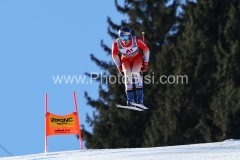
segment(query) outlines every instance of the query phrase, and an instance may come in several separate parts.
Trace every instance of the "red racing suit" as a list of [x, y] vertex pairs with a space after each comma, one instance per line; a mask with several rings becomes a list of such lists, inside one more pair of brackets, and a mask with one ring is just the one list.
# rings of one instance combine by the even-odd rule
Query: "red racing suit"
[[[150, 53], [149, 49], [145, 43], [139, 38], [135, 36], [132, 36], [129, 43], [125, 46], [119, 38], [117, 38], [112, 44], [112, 57], [115, 64], [118, 67], [122, 66], [125, 78], [124, 82], [125, 84], [125, 90], [127, 91], [132, 89], [133, 82], [132, 80], [134, 77], [134, 83], [136, 86], [136, 88], [143, 88], [142, 77], [140, 74], [140, 70], [142, 66], [143, 62], [148, 62], [149, 60]], [[119, 58], [118, 53], [122, 54], [121, 55], [121, 61]]]

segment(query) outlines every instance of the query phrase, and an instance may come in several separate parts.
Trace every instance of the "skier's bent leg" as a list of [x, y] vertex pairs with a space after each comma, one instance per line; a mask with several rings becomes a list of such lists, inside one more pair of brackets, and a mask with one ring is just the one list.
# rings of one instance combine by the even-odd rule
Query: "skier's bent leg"
[[127, 98], [127, 105], [130, 105], [131, 102], [134, 102], [134, 94], [132, 90], [132, 78], [131, 71], [132, 73], [131, 69], [132, 71], [131, 66], [131, 62], [127, 59], [123, 59], [122, 62], [123, 69], [124, 73], [125, 77], [124, 75], [125, 80], [124, 81], [125, 85], [125, 89]]
[[139, 55], [137, 55], [133, 62], [132, 71], [132, 76], [134, 80], [134, 85], [135, 83], [136, 88], [143, 88], [143, 78], [140, 74], [140, 72], [142, 65], [142, 57], [140, 53]]
[[129, 60], [125, 59], [122, 60], [122, 65], [124, 73], [124, 79], [125, 87], [125, 91], [133, 89], [132, 88], [132, 78], [131, 71], [132, 73], [131, 68], [131, 62]]
[[142, 57], [140, 56], [136, 58], [133, 64], [132, 71], [132, 76], [134, 79], [134, 83], [136, 87], [136, 91], [137, 99], [136, 97], [137, 103], [142, 104], [143, 104], [143, 95], [144, 97], [143, 90], [143, 78], [140, 73], [140, 71], [142, 64]]

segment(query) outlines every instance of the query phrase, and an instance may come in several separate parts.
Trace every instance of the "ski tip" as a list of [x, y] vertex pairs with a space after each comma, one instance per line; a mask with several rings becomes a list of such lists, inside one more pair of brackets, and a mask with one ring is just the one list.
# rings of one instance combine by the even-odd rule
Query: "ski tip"
[[131, 103], [132, 105], [145, 110], [145, 109], [149, 109], [147, 107], [141, 104], [135, 103]]

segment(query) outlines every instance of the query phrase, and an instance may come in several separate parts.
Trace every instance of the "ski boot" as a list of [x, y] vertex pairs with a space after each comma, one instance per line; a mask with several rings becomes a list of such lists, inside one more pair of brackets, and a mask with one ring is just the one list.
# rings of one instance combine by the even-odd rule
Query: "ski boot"
[[136, 91], [137, 99], [137, 103], [143, 105], [144, 105], [143, 102], [143, 96], [144, 96], [143, 92], [143, 88], [137, 88]]
[[127, 105], [130, 106], [131, 106], [131, 103], [134, 102], [134, 95], [132, 90], [128, 90], [127, 92], [126, 90], [127, 100]]

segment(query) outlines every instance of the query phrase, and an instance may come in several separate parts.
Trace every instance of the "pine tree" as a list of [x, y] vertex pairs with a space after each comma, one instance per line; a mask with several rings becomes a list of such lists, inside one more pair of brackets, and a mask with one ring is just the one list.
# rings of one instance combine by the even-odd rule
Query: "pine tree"
[[219, 130], [219, 131], [215, 136], [218, 141], [233, 138], [240, 138], [240, 129], [238, 129], [240, 124], [240, 100], [239, 76], [240, 66], [239, 60], [240, 42], [240, 31], [239, 27], [240, 23], [240, 2], [236, 0], [229, 1], [223, 1], [218, 3], [221, 5], [224, 12], [220, 11], [218, 12], [218, 16], [221, 17], [221, 21], [218, 22], [219, 25], [217, 30], [218, 32], [218, 37], [217, 42], [214, 46], [214, 53], [217, 59], [217, 70], [215, 76], [217, 83], [216, 88], [217, 92], [213, 95], [213, 100], [211, 104], [211, 108], [213, 111], [213, 122]]

